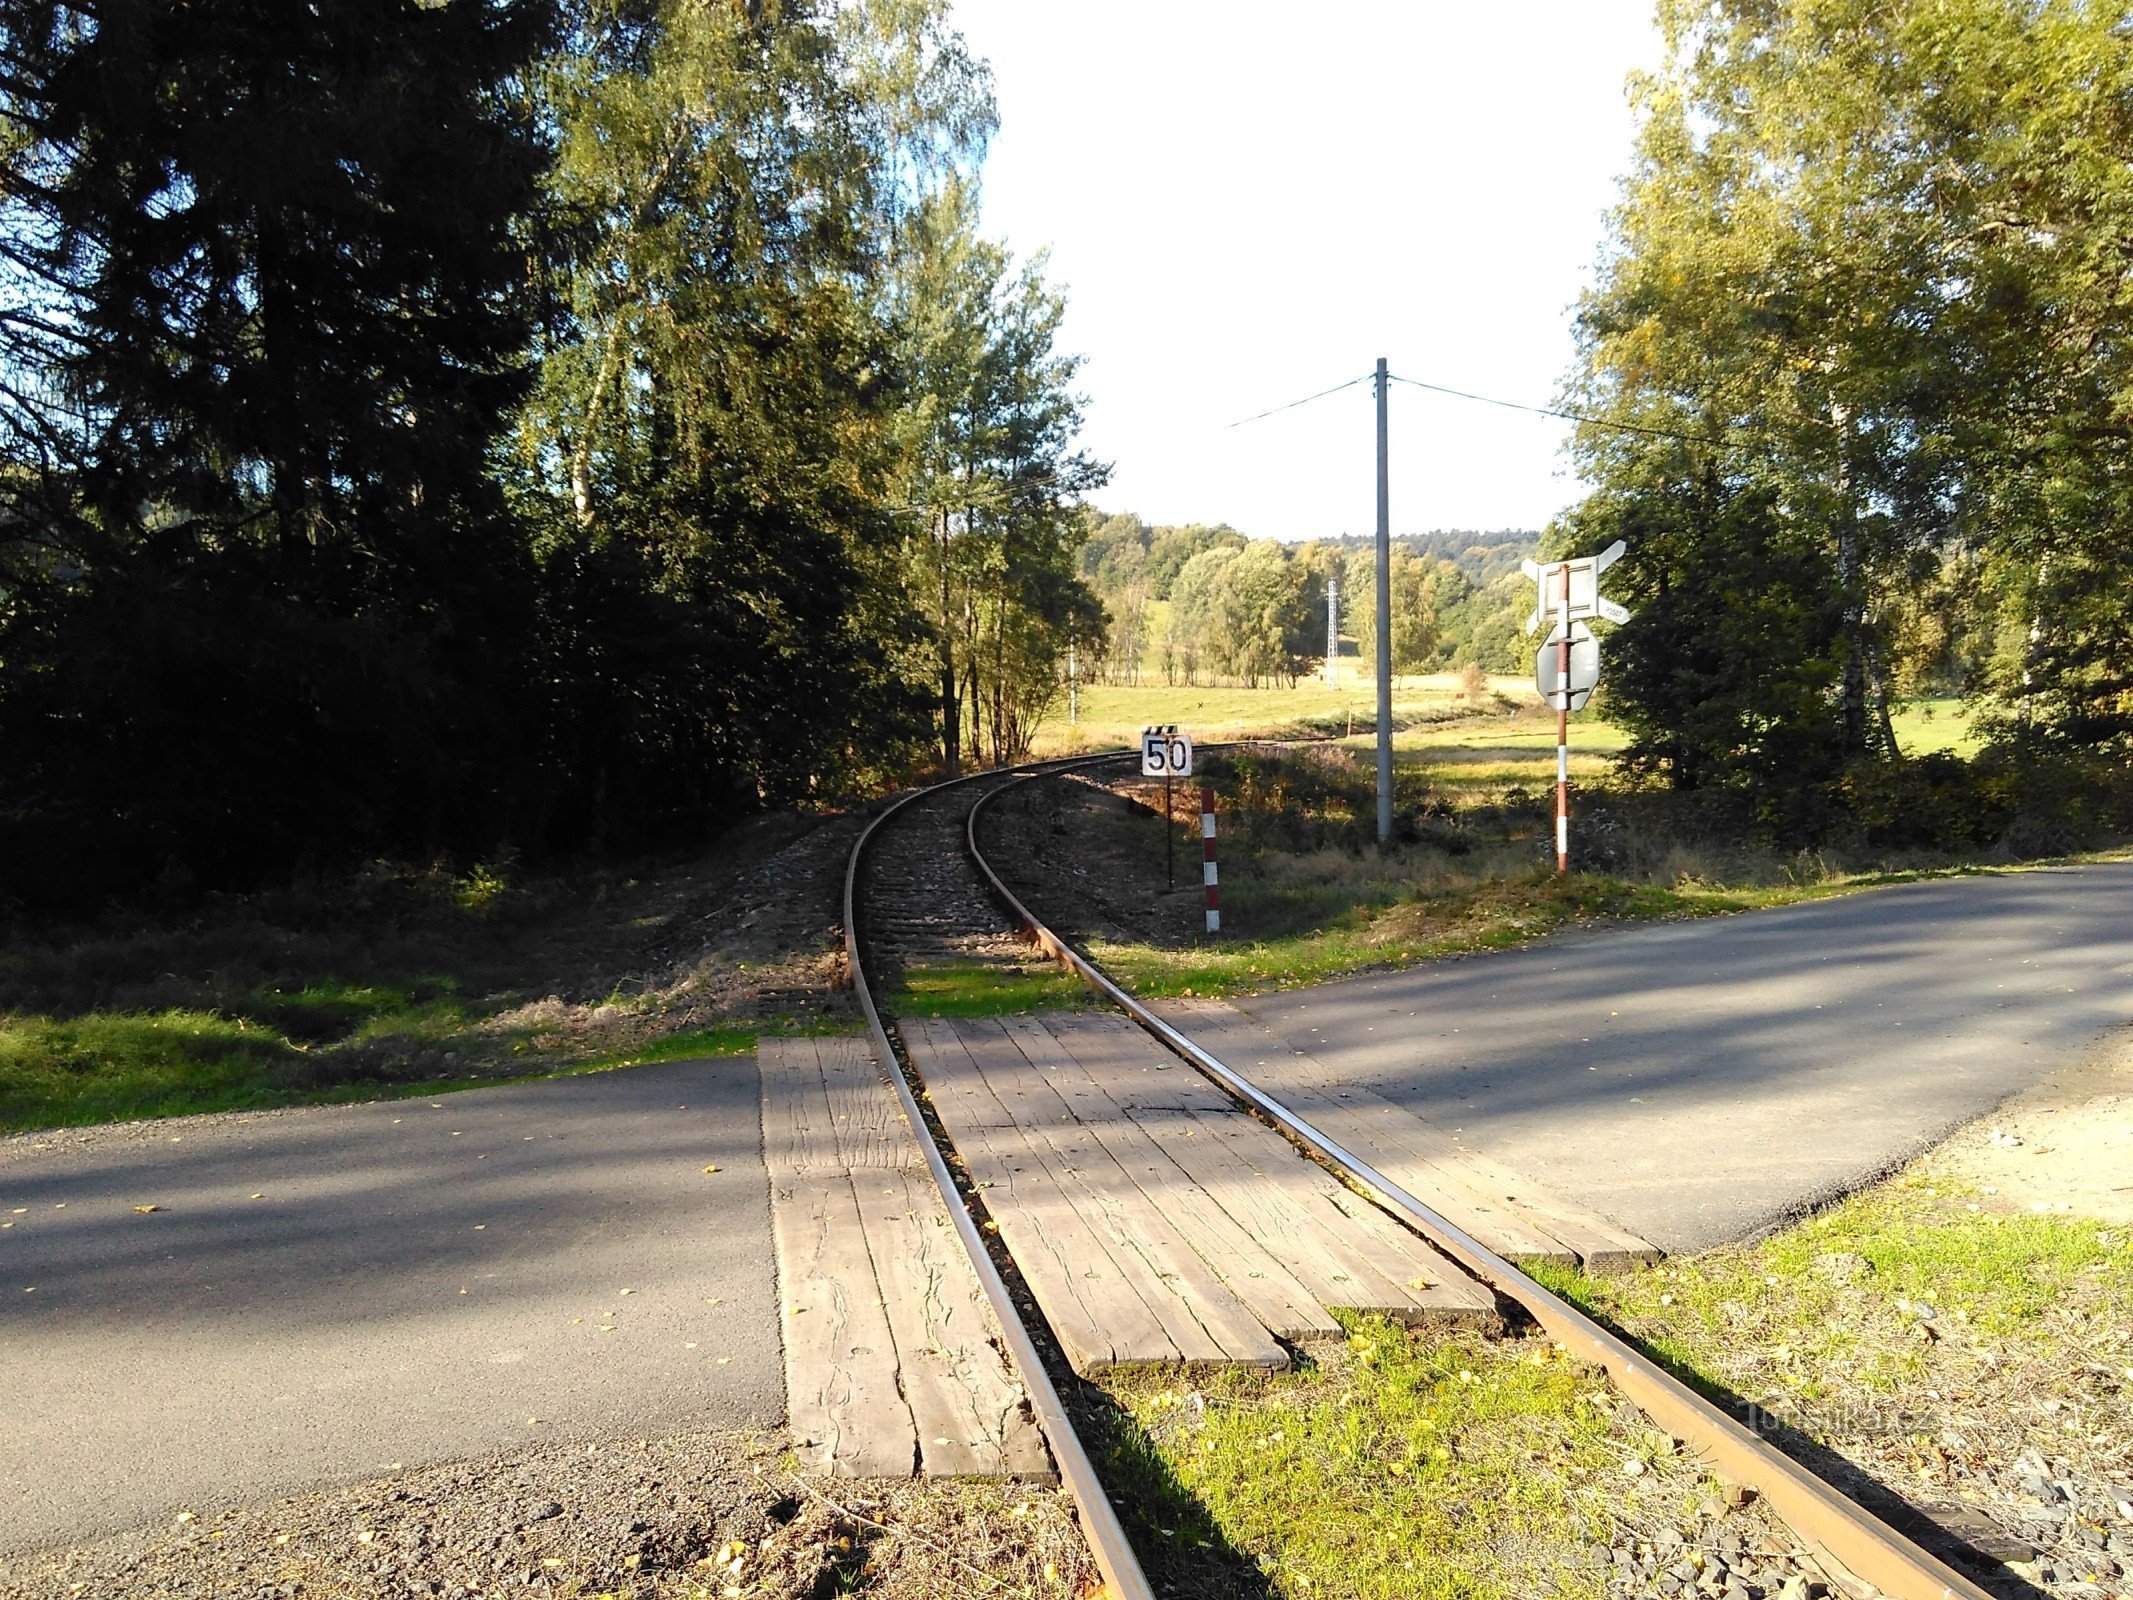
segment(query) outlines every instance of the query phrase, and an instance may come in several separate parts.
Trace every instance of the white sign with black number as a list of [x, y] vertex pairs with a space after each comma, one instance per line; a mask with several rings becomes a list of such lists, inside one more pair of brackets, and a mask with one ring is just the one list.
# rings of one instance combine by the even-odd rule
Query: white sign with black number
[[1142, 775], [1146, 777], [1189, 777], [1193, 770], [1193, 746], [1190, 737], [1173, 727], [1145, 729], [1142, 738]]
[[1567, 703], [1561, 678], [1563, 629], [1559, 624], [1535, 655], [1535, 676], [1537, 691], [1550, 709], [1575, 711], [1583, 708], [1599, 681], [1600, 669], [1599, 644], [1589, 628], [1581, 621], [1569, 624], [1570, 641]]

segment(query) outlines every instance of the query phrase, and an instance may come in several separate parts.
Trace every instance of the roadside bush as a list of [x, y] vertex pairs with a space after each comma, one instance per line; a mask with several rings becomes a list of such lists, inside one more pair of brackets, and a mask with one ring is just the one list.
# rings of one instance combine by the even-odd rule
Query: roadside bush
[[[1229, 815], [1225, 833], [1249, 847], [1294, 852], [1324, 849], [1362, 850], [1376, 841], [1376, 769], [1343, 747], [1317, 746], [1290, 749], [1245, 750], [1212, 753], [1202, 761], [1202, 776], [1221, 794]], [[1403, 844], [1423, 843], [1460, 855], [1473, 843], [1454, 807], [1420, 771], [1395, 769], [1394, 840]]]
[[1854, 763], [1836, 783], [1839, 811], [1860, 830], [1867, 845], [1880, 848], [1965, 851], [1983, 848], [1999, 840], [2013, 819], [2017, 805], [2009, 774], [1941, 752], [1910, 760]]
[[1847, 769], [1834, 791], [1838, 812], [1871, 848], [1963, 853], [1988, 850], [2008, 859], [2054, 854], [2106, 844], [2133, 831], [2133, 773], [2106, 756], [1994, 746], [1969, 761], [1944, 753], [1898, 762], [1858, 763]]

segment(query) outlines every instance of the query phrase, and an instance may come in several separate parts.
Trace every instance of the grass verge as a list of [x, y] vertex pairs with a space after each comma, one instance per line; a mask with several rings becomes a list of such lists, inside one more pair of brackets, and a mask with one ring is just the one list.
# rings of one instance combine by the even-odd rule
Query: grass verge
[[885, 1007], [896, 1015], [936, 1018], [977, 1018], [1085, 1006], [1091, 1002], [1087, 986], [1048, 963], [1035, 958], [1030, 966], [1001, 966], [978, 962], [939, 962], [905, 969], [884, 998]]
[[[1096, 1432], [1107, 1480], [1117, 1487], [1154, 1580], [1168, 1594], [1439, 1600], [1607, 1594], [1618, 1548], [1692, 1542], [1723, 1511], [1697, 1467], [1615, 1395], [1603, 1376], [1565, 1357], [1544, 1339], [1427, 1334], [1344, 1314], [1347, 1341], [1312, 1343], [1296, 1370], [1280, 1374], [1214, 1373], [1190, 1380], [1159, 1372], [1106, 1378], [1118, 1411]], [[1730, 1527], [1737, 1547], [1763, 1542], [1736, 1517]]]
[[838, 819], [763, 818], [697, 855], [539, 877], [374, 866], [352, 877], [157, 909], [117, 909], [89, 924], [0, 929], [0, 1131], [442, 1091], [517, 1078], [746, 1050], [758, 1031], [832, 1031], [857, 1025], [841, 997], [831, 909], [852, 825]]
[[66, 1127], [154, 1117], [429, 1095], [531, 1078], [566, 1076], [666, 1061], [746, 1055], [761, 1034], [811, 1034], [850, 1031], [850, 1021], [809, 1016], [772, 1016], [728, 1026], [678, 1031], [622, 1051], [599, 1052], [574, 1060], [535, 1050], [513, 1061], [454, 1074], [461, 1058], [443, 1034], [435, 1054], [375, 1031], [339, 1050], [307, 1047], [281, 1032], [241, 1019], [193, 1011], [93, 1015], [78, 1018], [12, 1017], [0, 1021], [0, 1132]]
[[1973, 1546], [2015, 1563], [2016, 1575], [2053, 1593], [2133, 1593], [2133, 1229], [2082, 1217], [2002, 1210], [1994, 1192], [1938, 1177], [1929, 1166], [1908, 1171], [1756, 1244], [1669, 1261], [1636, 1277], [1600, 1279], [1540, 1268], [1535, 1277], [1642, 1344], [1690, 1383], [1741, 1397], [1765, 1435], [1874, 1504], [1927, 1508]]
[[1305, 924], [1279, 936], [1243, 943], [1167, 948], [1147, 943], [1092, 942], [1092, 957], [1134, 992], [1151, 997], [1226, 996], [1309, 985], [1376, 968], [1405, 966], [1436, 957], [1514, 947], [1569, 927], [1616, 921], [1678, 920], [1784, 905], [1877, 885], [1908, 881], [1925, 874], [1875, 874], [1813, 884], [1752, 887], [1650, 884], [1589, 875], [1528, 872], [1523, 875], [1412, 889], [1392, 903], [1344, 900], [1337, 888], [1304, 896], [1227, 891], [1225, 920], [1248, 928], [1256, 915]]

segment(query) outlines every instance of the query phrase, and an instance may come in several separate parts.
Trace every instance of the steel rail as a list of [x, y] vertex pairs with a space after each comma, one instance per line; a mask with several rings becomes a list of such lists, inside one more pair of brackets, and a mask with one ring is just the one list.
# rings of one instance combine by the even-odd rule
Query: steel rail
[[978, 821], [988, 805], [1009, 790], [1048, 773], [1028, 772], [1007, 780], [972, 806], [965, 827], [967, 850], [1001, 903], [1044, 951], [1123, 1010], [1164, 1045], [1366, 1190], [1481, 1280], [1525, 1309], [1553, 1340], [1581, 1359], [1606, 1370], [1615, 1385], [1656, 1424], [1697, 1449], [1717, 1476], [1754, 1489], [1840, 1582], [1862, 1583], [1895, 1600], [1991, 1600], [1988, 1593], [1656, 1365], [1649, 1358], [1492, 1251], [1299, 1114], [1271, 1097], [1144, 1005], [1044, 924], [1004, 882], [978, 844]]
[[843, 900], [845, 948], [852, 981], [882, 1067], [895, 1090], [958, 1234], [999, 1324], [1010, 1355], [1081, 1519], [1083, 1532], [1108, 1587], [1109, 1600], [1155, 1600], [1155, 1596], [1026, 1326], [934, 1139], [902, 1070], [862, 963], [857, 917], [857, 886], [866, 850], [882, 828], [906, 806], [958, 786], [1015, 772], [1036, 776], [1120, 758], [1115, 752], [1013, 768], [969, 774], [901, 796], [878, 814], [861, 834], [848, 857]]

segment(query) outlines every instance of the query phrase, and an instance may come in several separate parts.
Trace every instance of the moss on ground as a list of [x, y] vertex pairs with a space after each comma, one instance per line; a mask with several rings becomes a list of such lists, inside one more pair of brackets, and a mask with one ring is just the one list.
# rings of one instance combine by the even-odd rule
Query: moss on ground
[[1536, 1272], [1560, 1292], [1639, 1342], [1690, 1382], [1743, 1402], [1746, 1421], [1884, 1514], [1907, 1507], [1961, 1507], [1966, 1540], [1984, 1525], [2027, 1593], [2109, 1594], [2133, 1569], [2133, 1417], [2133, 1230], [2075, 1216], [1999, 1210], [1994, 1194], [1938, 1179], [1926, 1164], [1756, 1244], [1672, 1261], [1632, 1278], [1591, 1279], [1563, 1272]]
[[1712, 1485], [1633, 1409], [1622, 1406], [1602, 1375], [1564, 1356], [1544, 1339], [1414, 1333], [1377, 1318], [1344, 1317], [1349, 1340], [1311, 1345], [1297, 1370], [1275, 1374], [1224, 1372], [1190, 1379], [1159, 1372], [1106, 1378], [1119, 1410], [1096, 1434], [1104, 1473], [1122, 1500], [1151, 1575], [1167, 1593], [1424, 1600], [1605, 1593], [1612, 1549], [1658, 1528], [1695, 1521]]
[[1038, 956], [1027, 965], [1001, 965], [976, 961], [933, 963], [905, 968], [881, 999], [885, 1009], [895, 1015], [931, 1018], [974, 1018], [1081, 1007], [1092, 1003], [1085, 984]]

